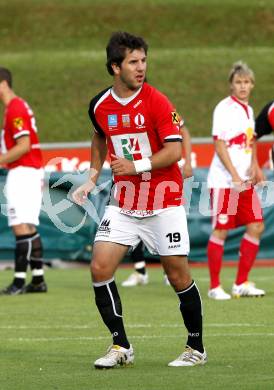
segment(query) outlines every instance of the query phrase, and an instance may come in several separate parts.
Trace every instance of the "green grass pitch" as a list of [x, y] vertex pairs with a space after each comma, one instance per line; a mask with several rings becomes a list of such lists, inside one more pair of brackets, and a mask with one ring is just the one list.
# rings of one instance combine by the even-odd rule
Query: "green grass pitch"
[[[273, 363], [274, 339], [273, 305], [274, 289], [274, 268], [254, 268], [250, 278], [267, 291], [266, 297], [255, 299], [237, 299], [225, 302], [210, 301], [206, 296], [208, 285], [208, 271], [204, 268], [193, 269], [193, 275], [199, 286], [204, 304], [204, 339], [209, 358], [208, 364], [202, 367], [184, 368], [167, 368], [167, 363], [181, 353], [186, 339], [186, 334], [178, 308], [178, 300], [170, 287], [164, 285], [162, 270], [157, 268], [149, 268], [150, 280], [149, 285], [135, 288], [119, 288], [123, 303], [124, 318], [129, 338], [135, 348], [135, 364], [131, 369], [95, 370], [92, 365], [93, 361], [105, 352], [111, 340], [98, 315], [91, 292], [89, 272], [85, 269], [50, 270], [46, 272], [49, 289], [48, 294], [8, 297], [1, 297], [0, 316], [0, 390], [50, 389], [55, 390], [122, 390], [233, 389], [252, 389], [256, 390], [273, 389], [274, 378]], [[224, 268], [222, 274], [223, 284], [226, 289], [230, 289], [235, 275], [236, 268]], [[122, 268], [118, 270], [116, 280], [118, 284], [130, 273], [130, 269]], [[12, 276], [10, 270], [0, 274], [1, 286], [9, 282]]]

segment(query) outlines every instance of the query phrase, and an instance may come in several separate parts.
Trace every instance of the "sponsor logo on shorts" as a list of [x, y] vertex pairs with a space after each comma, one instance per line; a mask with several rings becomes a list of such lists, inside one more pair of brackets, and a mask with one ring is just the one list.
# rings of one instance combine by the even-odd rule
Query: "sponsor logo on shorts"
[[180, 248], [182, 246], [179, 244], [173, 244], [175, 245], [170, 245], [169, 244], [168, 249], [170, 249]]
[[101, 223], [98, 229], [98, 232], [102, 233], [106, 233], [109, 234], [111, 230], [109, 226], [110, 226], [110, 220], [106, 219], [104, 219]]
[[155, 215], [153, 210], [131, 210], [121, 209], [120, 212], [122, 214], [131, 216], [142, 217], [147, 217]]
[[228, 221], [228, 215], [224, 214], [220, 214], [218, 217], [218, 222], [223, 225], [227, 223]]

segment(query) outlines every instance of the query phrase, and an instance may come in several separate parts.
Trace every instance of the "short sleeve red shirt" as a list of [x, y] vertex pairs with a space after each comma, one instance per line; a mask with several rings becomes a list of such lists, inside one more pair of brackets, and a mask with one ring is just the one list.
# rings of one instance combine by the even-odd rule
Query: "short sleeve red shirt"
[[[113, 96], [112, 89], [108, 88], [91, 100], [89, 114], [94, 126], [95, 131], [106, 138], [109, 153], [133, 161], [148, 157], [162, 149], [165, 142], [181, 142], [182, 138], [180, 134], [180, 123], [181, 119], [167, 97], [145, 82], [139, 93], [126, 104], [122, 104]], [[182, 176], [178, 164], [174, 163], [167, 167], [155, 170], [149, 173], [133, 176], [115, 176], [116, 189], [119, 194], [119, 207], [135, 210], [157, 210], [182, 204]]]
[[31, 109], [25, 101], [18, 97], [13, 98], [5, 109], [3, 127], [1, 139], [1, 147], [2, 153], [5, 153], [16, 145], [16, 140], [22, 136], [30, 136], [31, 150], [12, 163], [6, 164], [9, 169], [19, 166], [33, 167], [38, 169], [42, 167], [42, 158], [34, 115]]

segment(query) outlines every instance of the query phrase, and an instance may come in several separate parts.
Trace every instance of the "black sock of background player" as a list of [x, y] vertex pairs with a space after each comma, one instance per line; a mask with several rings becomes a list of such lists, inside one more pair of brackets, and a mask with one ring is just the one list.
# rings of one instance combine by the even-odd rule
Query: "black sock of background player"
[[32, 271], [32, 279], [31, 283], [34, 284], [39, 284], [43, 282], [44, 280], [43, 260], [42, 255], [43, 257], [43, 249], [40, 234], [36, 232], [32, 237], [31, 240], [31, 244], [30, 263], [30, 267]]
[[131, 256], [134, 263], [134, 267], [136, 271], [137, 272], [143, 275], [147, 274], [146, 273], [146, 265], [144, 255], [143, 247], [143, 243], [141, 241], [136, 248], [132, 251]]
[[14, 278], [13, 283], [16, 287], [21, 288], [23, 287], [25, 283], [28, 264], [29, 257], [30, 253], [30, 244], [29, 239], [34, 235], [19, 235], [21, 236], [16, 236], [15, 259], [15, 267]]
[[105, 282], [93, 283], [93, 286], [95, 294], [95, 301], [98, 309], [105, 324], [108, 328], [112, 335], [113, 339], [113, 344], [123, 347], [128, 349], [130, 345], [127, 338], [124, 327], [122, 313], [122, 307], [116, 284], [113, 278]]
[[200, 296], [199, 291], [194, 281], [193, 281], [189, 287], [179, 292], [176, 292], [180, 300], [180, 310], [182, 314], [185, 325], [188, 331], [188, 339], [186, 344], [193, 349], [197, 350], [202, 353], [204, 352], [203, 344], [202, 339], [202, 305]]

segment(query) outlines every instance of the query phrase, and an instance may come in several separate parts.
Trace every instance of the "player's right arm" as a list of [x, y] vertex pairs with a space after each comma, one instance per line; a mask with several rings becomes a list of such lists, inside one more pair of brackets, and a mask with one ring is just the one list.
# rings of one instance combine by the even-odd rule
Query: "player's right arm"
[[220, 139], [216, 139], [215, 141], [214, 139], [215, 150], [217, 154], [227, 171], [231, 174], [233, 184], [234, 183], [236, 183], [240, 185], [243, 184], [243, 181], [238, 174], [237, 171], [233, 165], [228, 152], [225, 141]]
[[107, 150], [106, 139], [101, 135], [95, 132], [94, 133], [91, 145], [91, 162], [88, 180], [86, 182], [73, 192], [72, 197], [75, 203], [80, 205], [84, 204], [87, 198], [88, 194], [92, 191], [95, 186], [103, 165], [106, 158]]
[[213, 128], [212, 132], [214, 143], [215, 151], [225, 168], [230, 174], [235, 187], [237, 188], [242, 186], [243, 182], [232, 162], [227, 149], [226, 142], [227, 136], [230, 132], [231, 121], [229, 116], [230, 114], [228, 107], [224, 103], [222, 100], [216, 107], [213, 114]]

